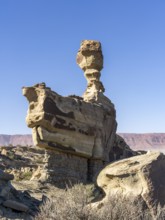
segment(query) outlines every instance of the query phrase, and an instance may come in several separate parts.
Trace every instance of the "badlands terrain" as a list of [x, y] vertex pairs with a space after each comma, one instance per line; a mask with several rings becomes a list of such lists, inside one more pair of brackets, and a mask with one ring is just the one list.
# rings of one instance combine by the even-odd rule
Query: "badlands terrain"
[[127, 144], [134, 150], [147, 150], [145, 151], [151, 150], [165, 152], [165, 133], [147, 133], [143, 134], [125, 133], [120, 133], [119, 135], [123, 137]]
[[[158, 151], [165, 152], [165, 133], [147, 133], [143, 134], [131, 133], [117, 133], [122, 137], [123, 137], [127, 144], [134, 150], [154, 150]], [[17, 145], [24, 146], [33, 146], [33, 143], [32, 138], [30, 134], [26, 135], [5, 135], [1, 134], [0, 137], [0, 146], [10, 146], [8, 145], [17, 146]]]

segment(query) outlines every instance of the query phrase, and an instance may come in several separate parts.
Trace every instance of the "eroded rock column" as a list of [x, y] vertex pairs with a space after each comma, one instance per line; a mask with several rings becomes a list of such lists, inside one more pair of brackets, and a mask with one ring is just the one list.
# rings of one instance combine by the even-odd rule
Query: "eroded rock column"
[[97, 41], [89, 40], [86, 40], [82, 41], [80, 48], [77, 55], [77, 63], [84, 72], [84, 75], [87, 81], [87, 88], [83, 96], [85, 102], [86, 101], [97, 101], [99, 93], [103, 93], [105, 90], [103, 85], [101, 81], [100, 82], [101, 71], [103, 67], [103, 57], [101, 47], [101, 43]]

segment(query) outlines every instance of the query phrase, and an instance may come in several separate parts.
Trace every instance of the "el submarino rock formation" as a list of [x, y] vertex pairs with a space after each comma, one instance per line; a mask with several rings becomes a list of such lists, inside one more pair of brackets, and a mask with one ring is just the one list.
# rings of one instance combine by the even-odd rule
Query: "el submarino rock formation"
[[[23, 87], [23, 94], [29, 102], [29, 107], [26, 122], [28, 127], [32, 128], [32, 133], [34, 144], [45, 149], [51, 149], [47, 151], [48, 159], [48, 164], [52, 166], [58, 166], [61, 170], [61, 162], [59, 158], [63, 161], [64, 173], [62, 178], [76, 179], [79, 181], [86, 181], [92, 179], [101, 168], [110, 161], [112, 161], [113, 148], [116, 137], [116, 130], [117, 126], [116, 117], [116, 112], [113, 104], [103, 93], [105, 90], [103, 85], [100, 80], [101, 72], [103, 65], [103, 57], [100, 42], [91, 40], [83, 40], [77, 55], [77, 63], [84, 72], [85, 77], [87, 80], [87, 88], [82, 97], [72, 96], [64, 97], [53, 91], [42, 82], [31, 87]], [[70, 172], [66, 172], [67, 163], [69, 164]], [[81, 176], [80, 178], [78, 170], [82, 170]], [[53, 178], [59, 178], [60, 173]], [[124, 156], [124, 148], [122, 153], [119, 153]], [[75, 167], [78, 167], [77, 171], [75, 171]]]
[[[33, 141], [37, 148], [31, 147], [29, 151], [27, 147], [8, 147], [8, 151], [5, 147], [0, 148], [1, 160], [0, 169], [4, 169], [5, 172], [0, 171], [0, 205], [3, 211], [7, 208], [21, 212], [26, 212], [29, 216], [34, 215], [41, 201], [33, 199], [27, 191], [21, 194], [11, 186], [10, 180], [15, 176], [15, 180], [27, 184], [26, 180], [30, 181], [30, 187], [39, 189], [40, 193], [36, 196], [40, 196], [42, 192], [52, 194], [48, 189], [50, 185], [63, 188], [69, 183], [86, 183], [95, 179], [97, 174], [97, 184], [104, 192], [105, 197], [101, 201], [89, 205], [93, 207], [101, 208], [108, 199], [109, 195], [129, 196], [132, 195], [139, 200], [155, 214], [158, 204], [162, 207], [165, 205], [165, 180], [164, 176], [165, 168], [165, 156], [160, 153], [148, 153], [140, 156], [136, 156], [138, 153], [131, 150], [122, 137], [116, 134], [117, 123], [116, 120], [116, 112], [113, 104], [103, 93], [105, 89], [100, 80], [101, 72], [103, 65], [103, 57], [100, 43], [96, 41], [90, 41], [84, 40], [77, 55], [77, 63], [82, 69], [87, 80], [87, 88], [82, 97], [74, 96], [63, 97], [52, 90], [43, 83], [37, 84], [31, 87], [23, 87], [23, 94], [29, 102], [29, 107], [26, 119], [27, 124], [32, 130]], [[99, 199], [101, 195], [98, 193]], [[96, 195], [94, 199], [98, 199]], [[105, 165], [111, 162], [108, 166]], [[11, 174], [6, 174], [6, 171]], [[5, 213], [0, 213], [1, 216]]]

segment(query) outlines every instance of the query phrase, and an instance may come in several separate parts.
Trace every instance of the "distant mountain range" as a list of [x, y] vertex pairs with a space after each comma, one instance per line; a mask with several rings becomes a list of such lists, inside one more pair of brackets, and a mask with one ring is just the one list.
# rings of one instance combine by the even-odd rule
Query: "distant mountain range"
[[2, 135], [4, 134], [0, 135], [0, 146], [7, 146], [11, 145], [15, 146], [19, 145], [24, 146], [31, 146], [33, 145], [32, 136], [30, 134], [26, 135]]
[[[148, 133], [144, 134], [126, 133], [119, 133], [119, 135], [123, 137], [127, 144], [134, 150], [157, 150], [165, 153], [165, 133]], [[24, 146], [31, 146], [33, 145], [32, 136], [30, 135], [0, 135], [0, 146], [7, 146], [11, 145], [15, 146], [19, 145]]]
[[153, 150], [160, 151], [165, 153], [165, 133], [146, 133], [142, 134], [128, 133], [119, 133], [119, 135], [123, 137], [127, 144], [134, 150], [144, 150], [148, 151], [149, 150]]

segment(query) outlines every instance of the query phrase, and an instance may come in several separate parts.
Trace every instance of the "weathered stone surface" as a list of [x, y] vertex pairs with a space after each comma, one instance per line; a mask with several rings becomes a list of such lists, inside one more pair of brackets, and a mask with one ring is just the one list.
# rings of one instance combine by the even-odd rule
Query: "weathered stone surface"
[[12, 188], [11, 184], [9, 183], [11, 182], [6, 182], [2, 181], [4, 182], [1, 181], [0, 186], [1, 184], [0, 191], [0, 196], [3, 197], [7, 198]]
[[3, 172], [5, 171], [0, 170], [0, 180], [8, 180], [6, 181], [10, 180], [13, 180], [14, 178], [14, 176], [10, 174]]
[[75, 156], [77, 155], [65, 154], [61, 152], [57, 152], [52, 150], [46, 150], [45, 152], [43, 165], [41, 164], [36, 171], [32, 176], [31, 180], [37, 180], [42, 182], [43, 183], [50, 183], [58, 187], [65, 187], [69, 184], [72, 183], [72, 184], [81, 182], [86, 183], [88, 178], [87, 162], [86, 158]]
[[103, 104], [93, 103], [88, 103], [79, 98], [67, 97], [63, 97], [52, 91], [47, 87], [40, 83], [39, 85], [31, 87], [23, 87], [23, 93], [27, 98], [29, 102], [29, 107], [28, 114], [26, 118], [27, 125], [33, 129], [33, 136], [34, 144], [38, 146], [46, 148], [51, 147], [58, 151], [62, 151], [68, 153], [74, 154], [89, 158], [93, 158], [100, 159], [104, 161], [109, 161], [108, 155], [114, 141], [116, 129], [115, 110], [113, 104], [105, 106]]
[[19, 202], [11, 200], [7, 200], [4, 202], [3, 203], [4, 206], [18, 211], [27, 212], [29, 208], [29, 207]]
[[10, 181], [10, 179], [13, 179], [13, 175], [7, 173], [1, 170], [0, 171], [0, 196], [0, 211], [1, 209], [0, 215], [0, 219], [3, 215], [4, 219], [16, 219], [16, 214], [18, 218], [18, 213], [13, 213], [13, 210], [21, 211], [22, 212], [28, 212], [26, 211], [30, 212], [25, 214], [20, 214], [20, 218], [18, 219], [32, 219], [30, 213], [31, 212], [32, 214], [32, 212], [36, 213], [37, 209], [37, 207], [41, 202], [32, 197], [25, 192], [21, 192], [16, 190], [13, 186]]
[[23, 87], [23, 95], [29, 100], [29, 108], [26, 120], [28, 126], [33, 129], [33, 139], [35, 145], [46, 148], [51, 147], [58, 151], [60, 151], [77, 155], [88, 158], [97, 159], [107, 162], [109, 161], [109, 154], [114, 142], [117, 124], [116, 121], [116, 114], [114, 106], [108, 98], [103, 95], [104, 89], [102, 84], [100, 81], [100, 71], [103, 66], [103, 58], [100, 41], [83, 41], [77, 56], [77, 62], [84, 71], [88, 82], [88, 87], [86, 93], [83, 98], [75, 96], [65, 97], [61, 96], [46, 86], [44, 82], [31, 87]]
[[109, 194], [116, 194], [128, 196], [141, 197], [149, 208], [154, 210], [154, 207], [159, 204], [163, 207], [165, 204], [165, 179], [164, 175], [165, 171], [165, 155], [157, 152], [148, 153], [143, 155], [132, 157], [128, 159], [124, 159], [117, 162], [112, 163], [107, 166], [100, 172], [98, 176], [97, 181], [98, 186], [102, 188], [106, 195], [104, 199], [108, 198]]
[[[37, 183], [41, 183], [44, 185], [49, 184], [53, 185], [57, 187], [64, 187], [68, 182], [73, 183], [78, 183], [82, 182], [85, 183], [91, 180], [97, 175], [100, 170], [104, 166], [102, 160], [92, 160], [76, 155], [70, 154], [66, 154], [66, 153], [48, 149], [43, 149], [39, 147], [23, 147], [20, 146], [16, 147], [6, 147], [6, 156], [1, 155], [1, 151], [3, 151], [4, 147], [0, 147], [0, 159], [1, 163], [5, 166], [6, 171], [10, 173], [10, 174], [14, 174], [14, 182], [19, 181], [20, 183], [30, 181], [32, 185], [33, 181], [35, 185], [37, 181]], [[11, 159], [9, 153], [9, 152], [13, 155]]]
[[[103, 67], [103, 58], [100, 41], [86, 40], [81, 42], [81, 45], [77, 55], [77, 63], [83, 71], [88, 84], [83, 97], [73, 96], [64, 97], [53, 91], [42, 82], [31, 87], [23, 87], [23, 94], [29, 102], [29, 107], [26, 120], [28, 127], [32, 128], [32, 133], [34, 144], [42, 148], [47, 149], [47, 154], [49, 155], [47, 165], [49, 174], [54, 160], [54, 164], [58, 167], [52, 167], [53, 172], [51, 179], [57, 180], [60, 176], [64, 176], [67, 178], [74, 179], [84, 182], [88, 180], [92, 180], [105, 165], [111, 161], [134, 155], [126, 144], [121, 144], [121, 140], [116, 134], [117, 123], [116, 120], [116, 112], [113, 104], [103, 93], [105, 90], [100, 80], [101, 73], [100, 72]], [[41, 180], [51, 176], [46, 174], [45, 169], [42, 173], [42, 167], [39, 167], [31, 179], [39, 178]], [[71, 169], [66, 171], [60, 169], [60, 166], [67, 169], [66, 160], [70, 168]], [[81, 167], [79, 164], [83, 165], [82, 176], [78, 175], [81, 171]], [[61, 157], [62, 165], [59, 165], [59, 156]], [[71, 168], [78, 168], [76, 171]], [[54, 151], [49, 151], [49, 149], [53, 149]]]
[[103, 85], [101, 81], [100, 80], [101, 73], [100, 72], [103, 67], [103, 57], [101, 47], [101, 43], [97, 41], [91, 40], [86, 40], [82, 41], [80, 49], [78, 52], [77, 57], [77, 63], [84, 72], [85, 77], [87, 80], [87, 88], [83, 96], [84, 100], [87, 101], [91, 101], [89, 102], [95, 101], [99, 102], [99, 101], [103, 102], [104, 96], [102, 96], [102, 94], [105, 90]]

